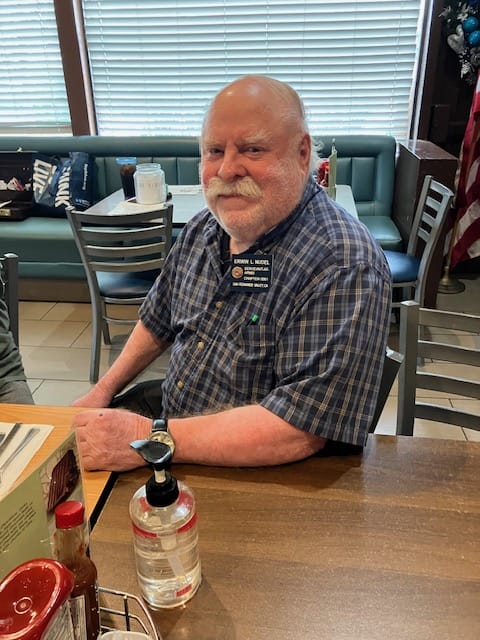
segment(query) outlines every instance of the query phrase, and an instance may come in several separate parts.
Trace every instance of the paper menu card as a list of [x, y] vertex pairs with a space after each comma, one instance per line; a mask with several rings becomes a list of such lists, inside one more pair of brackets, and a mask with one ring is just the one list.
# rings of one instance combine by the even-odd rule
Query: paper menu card
[[[9, 423], [0, 422], [0, 433], [4, 435], [0, 442], [0, 448], [5, 443], [9, 433], [15, 431], [15, 435], [5, 448], [0, 454], [0, 498], [8, 492], [53, 429], [51, 425], [27, 424], [19, 424], [17, 430], [14, 425]], [[21, 446], [21, 450], [17, 449]]]
[[55, 528], [54, 510], [56, 505], [66, 499], [75, 499], [85, 504], [79, 458], [74, 431], [67, 437], [47, 459], [25, 479], [0, 500], [0, 580], [13, 568], [30, 559], [42, 557], [54, 557], [53, 540]]

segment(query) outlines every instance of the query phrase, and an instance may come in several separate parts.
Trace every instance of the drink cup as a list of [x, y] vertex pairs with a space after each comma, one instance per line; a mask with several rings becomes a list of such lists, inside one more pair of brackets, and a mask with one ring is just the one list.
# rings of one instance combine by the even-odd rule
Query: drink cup
[[136, 168], [136, 157], [116, 157], [116, 162], [119, 167], [122, 185], [124, 193], [125, 199], [131, 198], [135, 196], [134, 175]]

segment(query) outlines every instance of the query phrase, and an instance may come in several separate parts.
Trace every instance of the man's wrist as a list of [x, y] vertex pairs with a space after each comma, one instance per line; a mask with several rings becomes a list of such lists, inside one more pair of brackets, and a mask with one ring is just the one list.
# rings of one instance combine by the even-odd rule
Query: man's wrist
[[136, 435], [135, 439], [139, 440], [144, 439], [149, 439], [151, 436], [151, 432], [152, 424], [150, 419], [146, 417], [136, 414], [137, 418]]

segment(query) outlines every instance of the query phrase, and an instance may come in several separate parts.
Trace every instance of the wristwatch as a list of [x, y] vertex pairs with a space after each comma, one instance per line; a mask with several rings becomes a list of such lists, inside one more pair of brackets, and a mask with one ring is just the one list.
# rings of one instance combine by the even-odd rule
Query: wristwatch
[[155, 441], [162, 442], [169, 446], [171, 450], [173, 456], [175, 449], [175, 443], [168, 429], [168, 422], [166, 418], [158, 418], [153, 420], [152, 425], [152, 429], [150, 439]]

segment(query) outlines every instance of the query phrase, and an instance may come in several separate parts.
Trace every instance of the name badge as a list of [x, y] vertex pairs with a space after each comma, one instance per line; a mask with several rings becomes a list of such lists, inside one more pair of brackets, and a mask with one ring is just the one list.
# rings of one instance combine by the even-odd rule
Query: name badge
[[252, 291], [259, 292], [268, 290], [271, 284], [272, 278], [273, 255], [267, 254], [244, 254], [237, 256], [233, 256], [230, 269], [231, 287], [233, 291]]

